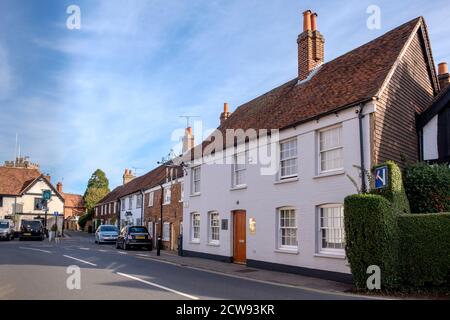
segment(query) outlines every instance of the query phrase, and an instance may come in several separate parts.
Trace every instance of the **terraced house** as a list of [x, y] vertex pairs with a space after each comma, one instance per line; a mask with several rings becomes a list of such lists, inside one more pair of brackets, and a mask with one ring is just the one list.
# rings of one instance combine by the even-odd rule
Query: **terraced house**
[[[426, 22], [420, 17], [406, 23], [378, 38], [331, 61], [324, 61], [325, 39], [317, 27], [317, 14], [307, 10], [304, 14], [303, 32], [298, 37], [298, 70], [295, 78], [239, 107], [232, 114], [225, 108], [217, 131], [225, 138], [227, 130], [279, 130], [278, 138], [269, 135], [268, 142], [263, 142], [261, 136], [249, 137], [239, 143], [220, 144], [213, 152], [206, 152], [214, 139], [208, 139], [187, 154], [190, 169], [185, 179], [184, 237], [183, 244], [185, 254], [244, 264], [255, 267], [274, 269], [339, 280], [350, 280], [350, 269], [346, 259], [343, 202], [346, 196], [368, 187], [368, 182], [360, 172], [389, 159], [402, 164], [419, 160], [419, 139], [416, 129], [416, 116], [429, 106], [439, 91], [439, 83], [433, 60]], [[274, 147], [271, 157], [278, 164], [276, 172], [264, 174], [264, 165], [254, 156], [264, 147]]]

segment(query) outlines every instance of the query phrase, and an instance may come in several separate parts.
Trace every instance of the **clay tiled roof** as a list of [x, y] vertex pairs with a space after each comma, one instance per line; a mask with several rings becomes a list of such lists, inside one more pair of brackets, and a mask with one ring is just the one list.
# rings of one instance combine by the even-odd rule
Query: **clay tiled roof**
[[[160, 166], [142, 176], [136, 178], [124, 185], [116, 188], [102, 199], [97, 205], [104, 204], [111, 202], [128, 195], [157, 186], [161, 183], [166, 183], [166, 166]], [[174, 171], [175, 177], [173, 178], [181, 178], [183, 175], [183, 171], [181, 167]]]
[[78, 208], [84, 208], [85, 206], [83, 199], [81, 195], [76, 194], [62, 193], [63, 197], [65, 200], [65, 207]]
[[7, 167], [0, 167], [0, 195], [6, 195], [19, 196], [22, 192], [25, 189], [36, 179], [42, 174], [36, 169], [13, 168]]
[[320, 115], [333, 112], [343, 107], [371, 99], [377, 95], [397, 59], [416, 26], [422, 18], [417, 18], [362, 46], [321, 66], [317, 73], [308, 81], [298, 84], [298, 79], [294, 79], [275, 89], [239, 107], [219, 129], [247, 129], [251, 128], [258, 129], [282, 129], [311, 119]]

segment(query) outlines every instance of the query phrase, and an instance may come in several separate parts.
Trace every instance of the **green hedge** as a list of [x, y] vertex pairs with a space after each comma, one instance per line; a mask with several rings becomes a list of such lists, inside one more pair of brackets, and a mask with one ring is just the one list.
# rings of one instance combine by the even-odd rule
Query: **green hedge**
[[374, 167], [373, 170], [379, 167], [386, 166], [388, 167], [388, 186], [384, 189], [376, 190], [372, 190], [371, 193], [383, 196], [392, 203], [394, 211], [395, 212], [403, 214], [410, 214], [410, 206], [406, 192], [403, 183], [402, 172], [399, 166], [395, 162], [389, 161], [384, 164]]
[[398, 282], [398, 239], [397, 216], [394, 212], [390, 203], [384, 197], [376, 195], [367, 194], [365, 195], [356, 195], [350, 196], [345, 199], [345, 214], [346, 252], [355, 281], [356, 286], [361, 289], [366, 289], [367, 273], [367, 268], [372, 265], [376, 265], [380, 267], [382, 274], [382, 288], [395, 288]]
[[429, 213], [450, 212], [450, 168], [445, 165], [429, 165], [425, 163], [419, 163], [417, 164], [406, 166], [404, 180], [406, 192], [411, 204], [411, 210], [415, 213]]
[[398, 221], [400, 240], [400, 270], [402, 277], [402, 282], [405, 287], [414, 288], [425, 288], [433, 286], [438, 286], [450, 288], [450, 213], [444, 214], [408, 215], [399, 216]]
[[83, 231], [85, 227], [87, 222], [93, 219], [93, 213], [91, 212], [89, 213], [87, 213], [79, 217], [78, 224]]

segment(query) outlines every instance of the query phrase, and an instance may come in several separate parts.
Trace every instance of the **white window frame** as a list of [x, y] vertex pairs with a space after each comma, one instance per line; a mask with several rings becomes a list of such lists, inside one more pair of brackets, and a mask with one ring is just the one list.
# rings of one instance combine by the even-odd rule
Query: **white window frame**
[[128, 198], [128, 210], [132, 210], [132, 196], [131, 196], [129, 197]]
[[164, 187], [163, 190], [164, 201], [163, 204], [166, 205], [170, 204], [171, 202], [171, 186], [167, 186], [169, 187]]
[[152, 238], [154, 237], [154, 223], [155, 222], [151, 221], [150, 222], [149, 221], [147, 225], [148, 231], [149, 233]]
[[[208, 213], [208, 240], [209, 244], [218, 245], [220, 242], [220, 216], [218, 212], [217, 211], [213, 211]], [[217, 222], [217, 225], [213, 225], [213, 217], [216, 217], [215, 221]], [[216, 235], [218, 239], [213, 239], [214, 235]]]
[[180, 182], [180, 202], [183, 202], [184, 200], [184, 181]]
[[126, 205], [125, 201], [126, 203], [125, 199], [122, 199], [121, 202], [121, 211], [125, 211], [126, 209]]
[[[299, 246], [298, 245], [298, 223], [297, 210], [293, 207], [282, 207], [277, 209], [277, 217], [278, 239], [278, 249], [281, 250], [297, 251]], [[288, 229], [295, 230], [295, 245], [283, 245], [283, 238], [282, 240], [283, 229]], [[283, 211], [288, 211], [293, 212], [295, 225], [293, 226], [282, 226], [281, 219]]]
[[[238, 153], [233, 156], [232, 175], [232, 186], [233, 188], [244, 187], [246, 186], [246, 175], [248, 159], [248, 152], [246, 149], [246, 151], [239, 153]], [[244, 153], [244, 164], [238, 164], [238, 160]], [[239, 174], [243, 174], [242, 175], [241, 177], [243, 181], [239, 181], [238, 183], [237, 179]]]
[[[331, 127], [329, 127], [319, 130], [317, 135], [318, 161], [318, 168], [319, 174], [324, 174], [332, 172], [340, 171], [344, 170], [344, 157], [342, 136], [343, 128], [342, 124], [338, 124]], [[323, 154], [331, 152], [337, 150], [341, 150], [341, 156], [342, 166], [340, 167], [324, 170], [322, 168], [322, 158]], [[322, 150], [321, 147], [321, 135], [326, 132], [335, 130], [337, 129], [339, 130], [340, 138], [339, 136], [340, 142], [339, 146], [337, 146], [327, 149]]]
[[[318, 253], [321, 254], [330, 255], [345, 256], [345, 240], [344, 217], [344, 208], [342, 204], [334, 203], [336, 204], [330, 204], [322, 205], [318, 207], [318, 230], [317, 234], [318, 246]], [[332, 220], [332, 226], [323, 226], [323, 222], [322, 213], [324, 209], [341, 209], [341, 214], [340, 221]], [[329, 242], [337, 244], [341, 243], [342, 248], [332, 248], [323, 246], [323, 239], [324, 241], [323, 232], [325, 230], [331, 230], [331, 235], [328, 237], [333, 238], [334, 236], [336, 240], [342, 240], [343, 242]], [[341, 228], [335, 228], [336, 225]]]
[[[201, 166], [196, 166], [191, 169], [191, 193], [192, 195], [196, 195], [200, 194], [201, 190]], [[196, 173], [198, 170], [198, 180], [196, 177]], [[196, 183], [198, 183], [198, 187], [196, 189]]]
[[163, 228], [162, 241], [170, 241], [170, 234], [171, 230], [170, 229], [171, 223], [169, 222], [164, 222], [163, 224]]
[[[298, 141], [297, 137], [293, 137], [280, 142], [279, 145], [279, 153], [280, 159], [279, 166], [280, 164], [279, 175], [279, 179], [282, 180], [294, 178], [298, 177], [298, 171], [299, 167], [298, 160]], [[282, 145], [288, 143], [292, 143], [290, 142], [294, 142], [295, 148], [295, 155], [290, 156], [286, 157], [283, 158], [282, 153]], [[288, 175], [284, 175], [282, 174], [283, 168], [283, 162], [291, 161], [295, 159], [295, 166], [296, 172]]]
[[142, 208], [142, 194], [137, 194], [136, 197], [136, 209]]
[[152, 207], [154, 204], [154, 192], [152, 191], [153, 192], [149, 192], [149, 198], [148, 207]]
[[[200, 213], [199, 213], [196, 212], [191, 214], [191, 242], [198, 243], [200, 243], [201, 219]], [[198, 225], [195, 225], [195, 222], [198, 221]], [[197, 231], [194, 229], [198, 228], [198, 230]], [[194, 219], [197, 217], [198, 217], [198, 219]]]

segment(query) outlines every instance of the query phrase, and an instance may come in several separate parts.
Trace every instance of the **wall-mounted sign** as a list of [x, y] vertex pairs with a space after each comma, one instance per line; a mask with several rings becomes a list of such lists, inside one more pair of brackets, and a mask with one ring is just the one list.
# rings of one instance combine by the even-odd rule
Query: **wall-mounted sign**
[[383, 166], [375, 169], [375, 189], [382, 189], [387, 187], [388, 185], [388, 168], [387, 166]]
[[228, 219], [222, 219], [221, 222], [221, 230], [228, 230]]
[[131, 211], [127, 211], [125, 214], [126, 217], [131, 217], [133, 215]]
[[43, 201], [44, 200], [50, 200], [51, 198], [51, 190], [44, 190], [42, 194]]
[[250, 218], [249, 221], [249, 230], [251, 235], [255, 235], [256, 233], [256, 219], [254, 218]]

